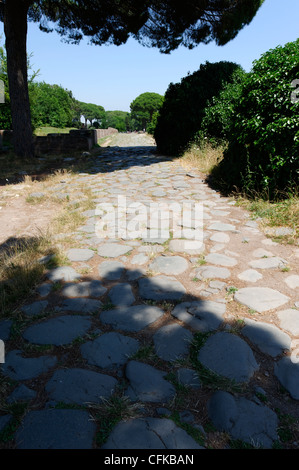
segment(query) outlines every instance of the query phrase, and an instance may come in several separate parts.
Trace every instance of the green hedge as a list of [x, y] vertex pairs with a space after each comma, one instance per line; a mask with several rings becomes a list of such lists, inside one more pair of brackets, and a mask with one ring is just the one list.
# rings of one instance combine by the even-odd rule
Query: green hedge
[[202, 128], [202, 121], [205, 114], [205, 109], [214, 96], [217, 96], [227, 83], [232, 81], [234, 74], [241, 66], [231, 62], [223, 61], [222, 62], [212, 63], [207, 62], [199, 67], [201, 68], [194, 73], [183, 78], [180, 83], [174, 84], [170, 84], [166, 92], [165, 97], [158, 119], [154, 134], [158, 150], [167, 155], [178, 155], [182, 153]]
[[290, 96], [296, 97], [296, 91], [292, 86], [294, 80], [299, 79], [299, 40], [280, 46], [263, 54], [260, 59], [254, 62], [251, 72], [244, 77], [240, 101], [234, 108], [234, 117], [227, 132], [229, 145], [215, 176], [224, 179], [228, 189], [236, 188], [250, 192], [256, 191], [265, 192], [272, 198], [279, 191], [285, 191], [295, 187], [298, 183], [299, 169], [299, 103]]

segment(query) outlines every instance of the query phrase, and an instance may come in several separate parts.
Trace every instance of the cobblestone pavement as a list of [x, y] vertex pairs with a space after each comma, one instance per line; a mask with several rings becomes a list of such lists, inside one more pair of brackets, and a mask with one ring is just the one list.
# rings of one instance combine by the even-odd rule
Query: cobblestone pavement
[[[14, 383], [13, 392], [4, 398], [7, 408], [0, 412], [0, 436], [5, 447], [5, 436], [13, 434], [9, 446], [21, 449], [75, 449], [92, 448], [115, 449], [192, 449], [233, 447], [236, 442], [255, 447], [283, 447], [296, 448], [299, 437], [294, 425], [288, 424], [288, 438], [283, 438], [281, 430], [285, 430], [285, 415], [299, 419], [299, 300], [298, 247], [278, 244], [265, 236], [256, 221], [230, 198], [224, 197], [209, 187], [198, 173], [184, 169], [178, 162], [158, 155], [149, 141], [138, 135], [118, 135], [111, 147], [104, 148], [90, 171], [67, 178], [47, 191], [65, 195], [72, 189], [69, 206], [71, 211], [76, 187], [84, 183], [93, 191], [97, 209], [84, 212], [87, 221], [73, 235], [73, 245], [65, 254], [71, 264], [49, 270], [44, 280], [20, 313], [18, 342], [16, 343], [16, 325], [9, 319], [0, 321], [0, 335], [6, 346], [5, 362], [2, 366], [2, 384]], [[13, 413], [11, 405], [20, 406], [25, 403], [27, 407], [20, 423]]]

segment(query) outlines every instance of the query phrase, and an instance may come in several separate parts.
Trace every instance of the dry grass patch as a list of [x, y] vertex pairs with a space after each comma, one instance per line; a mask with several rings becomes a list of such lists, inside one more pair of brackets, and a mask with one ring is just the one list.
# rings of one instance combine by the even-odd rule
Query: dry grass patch
[[223, 154], [225, 147], [224, 145], [215, 146], [207, 141], [200, 144], [193, 143], [180, 159], [180, 163], [181, 163], [183, 167], [189, 170], [194, 170], [194, 169], [206, 174], [209, 174], [214, 167], [219, 164], [223, 157]]

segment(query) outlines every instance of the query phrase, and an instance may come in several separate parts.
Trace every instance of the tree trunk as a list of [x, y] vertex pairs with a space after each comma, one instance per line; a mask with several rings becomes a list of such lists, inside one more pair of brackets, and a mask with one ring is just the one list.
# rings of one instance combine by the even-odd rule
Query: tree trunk
[[23, 0], [6, 0], [4, 8], [4, 29], [6, 41], [7, 63], [7, 68], [11, 108], [13, 136], [14, 150], [17, 156], [24, 158], [30, 158], [34, 157], [34, 149], [28, 88], [27, 69], [27, 53], [26, 49], [27, 31], [27, 15], [29, 6], [31, 2]]

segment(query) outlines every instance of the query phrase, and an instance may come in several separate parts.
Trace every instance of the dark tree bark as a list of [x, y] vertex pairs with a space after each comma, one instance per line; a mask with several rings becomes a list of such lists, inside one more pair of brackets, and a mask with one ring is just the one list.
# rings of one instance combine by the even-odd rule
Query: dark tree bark
[[7, 67], [11, 105], [14, 150], [17, 156], [24, 158], [30, 158], [34, 157], [34, 149], [28, 88], [27, 71], [27, 53], [26, 49], [27, 35], [27, 14], [31, 2], [24, 0], [6, 0], [4, 8], [4, 28], [6, 40]]

